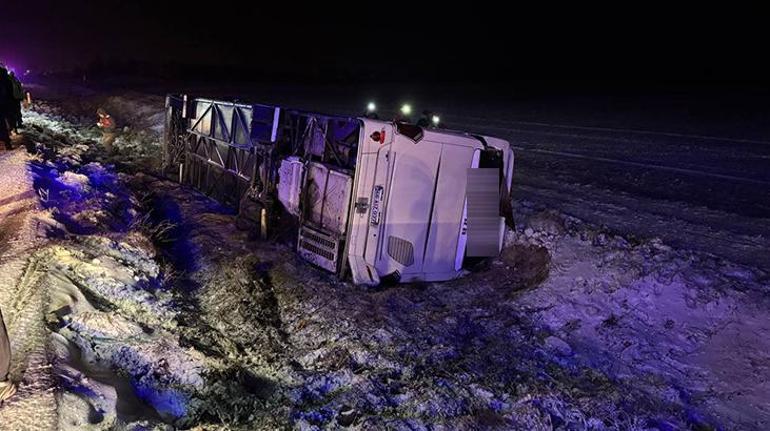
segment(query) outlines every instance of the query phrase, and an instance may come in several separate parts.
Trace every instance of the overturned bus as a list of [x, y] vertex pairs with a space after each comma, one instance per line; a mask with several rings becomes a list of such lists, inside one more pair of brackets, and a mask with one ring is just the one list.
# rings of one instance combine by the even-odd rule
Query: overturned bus
[[463, 274], [463, 267], [500, 252], [507, 224], [512, 225], [511, 192], [514, 158], [510, 145], [502, 139], [435, 128], [424, 128], [403, 122], [333, 116], [265, 105], [232, 103], [184, 96], [168, 96], [163, 164], [167, 174], [239, 210], [239, 220], [268, 238], [277, 220], [291, 220], [297, 253], [312, 264], [343, 277], [350, 275], [356, 284], [376, 285], [385, 280], [405, 282], [450, 280]]

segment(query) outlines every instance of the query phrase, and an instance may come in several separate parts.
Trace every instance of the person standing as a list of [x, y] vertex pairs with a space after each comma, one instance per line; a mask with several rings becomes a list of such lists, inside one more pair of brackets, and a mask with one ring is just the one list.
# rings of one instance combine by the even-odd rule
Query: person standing
[[13, 93], [11, 81], [8, 72], [2, 64], [0, 64], [0, 142], [2, 142], [9, 151], [12, 147], [12, 143], [10, 137], [11, 124], [10, 123], [12, 108]]
[[12, 108], [12, 113], [14, 117], [13, 129], [18, 132], [18, 128], [22, 128], [22, 113], [21, 109], [22, 103], [25, 97], [25, 93], [22, 84], [13, 71], [11, 71], [9, 75], [12, 85], [12, 97], [13, 101]]
[[10, 364], [11, 356], [10, 345], [5, 325], [4, 324], [1, 309], [0, 312], [0, 405], [6, 400], [13, 396], [16, 391], [16, 387], [9, 379]]
[[115, 122], [111, 115], [103, 108], [98, 108], [97, 113], [99, 118], [97, 125], [102, 131], [103, 134], [102, 139], [102, 145], [108, 154], [113, 154], [113, 144], [117, 135]]

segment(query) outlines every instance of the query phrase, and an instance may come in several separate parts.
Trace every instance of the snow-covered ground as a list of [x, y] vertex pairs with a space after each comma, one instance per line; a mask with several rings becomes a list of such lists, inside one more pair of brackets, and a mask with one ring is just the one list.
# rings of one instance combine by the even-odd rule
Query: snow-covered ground
[[[317, 428], [392, 429], [767, 429], [770, 425], [770, 323], [768, 259], [769, 146], [756, 137], [731, 137], [556, 124], [516, 120], [498, 112], [495, 120], [473, 117], [474, 113], [446, 113], [448, 124], [505, 137], [516, 146], [515, 203], [517, 230], [510, 233], [504, 254], [461, 280], [446, 283], [397, 286], [373, 290], [341, 282], [301, 262], [286, 244], [256, 243], [234, 228], [232, 212], [191, 190], [142, 172], [157, 153], [163, 99], [134, 93], [107, 97], [96, 93], [75, 102], [42, 104], [27, 116], [26, 138], [36, 157], [0, 152], [1, 161], [19, 172], [10, 182], [31, 196], [22, 220], [37, 218], [33, 234], [12, 227], [16, 258], [2, 263], [20, 268], [5, 272], [0, 299], [16, 347], [29, 344], [48, 352], [39, 366], [17, 360], [14, 378], [26, 379], [18, 396], [0, 410], [0, 419], [30, 412], [24, 403], [38, 396], [40, 420], [26, 421], [33, 428], [98, 429], [176, 426], [233, 429]], [[111, 102], [118, 121], [131, 124], [117, 144], [120, 156], [108, 159], [99, 150], [89, 112]], [[27, 308], [38, 332], [20, 330], [14, 316], [20, 288], [34, 282], [37, 300]]]
[[41, 429], [54, 429], [57, 417], [54, 391], [57, 385], [48, 358], [48, 335], [43, 318], [47, 294], [38, 288], [40, 276], [37, 262], [31, 256], [42, 241], [39, 229], [40, 219], [46, 217], [40, 208], [27, 165], [32, 158], [22, 150], [0, 152], [0, 252], [0, 304], [10, 337], [12, 353], [11, 379], [18, 382], [19, 390], [12, 403], [0, 408], [0, 429], [27, 429], [32, 417]]

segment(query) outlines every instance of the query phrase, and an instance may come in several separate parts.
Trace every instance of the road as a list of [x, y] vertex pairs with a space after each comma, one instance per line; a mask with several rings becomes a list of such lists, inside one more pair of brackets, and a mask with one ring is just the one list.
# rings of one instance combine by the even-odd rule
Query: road
[[674, 246], [716, 254], [739, 263], [770, 269], [770, 257], [766, 252], [770, 247], [770, 141], [642, 130], [484, 119], [465, 116], [446, 118], [453, 127], [487, 133], [508, 139], [516, 150], [515, 201], [527, 200], [541, 206], [553, 207], [590, 222], [606, 226], [622, 233], [645, 237], [658, 237]]

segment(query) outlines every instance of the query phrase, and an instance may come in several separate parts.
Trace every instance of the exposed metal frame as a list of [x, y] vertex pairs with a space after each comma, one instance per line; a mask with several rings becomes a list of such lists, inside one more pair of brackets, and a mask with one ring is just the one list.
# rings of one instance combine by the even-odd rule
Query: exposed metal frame
[[[163, 167], [183, 183], [189, 185], [227, 205], [238, 209], [241, 201], [246, 195], [260, 202], [264, 208], [271, 209], [280, 157], [295, 155], [306, 161], [313, 160], [334, 165], [351, 173], [356, 163], [357, 153], [353, 152], [359, 141], [360, 130], [360, 119], [334, 116], [297, 110], [285, 110], [276, 106], [224, 102], [203, 98], [169, 95], [166, 101], [167, 112]], [[322, 155], [308, 153], [309, 143], [322, 149]], [[334, 147], [344, 141], [351, 149], [341, 153]], [[339, 136], [339, 131], [352, 130], [349, 135]], [[300, 224], [305, 223], [303, 210], [298, 220]]]

